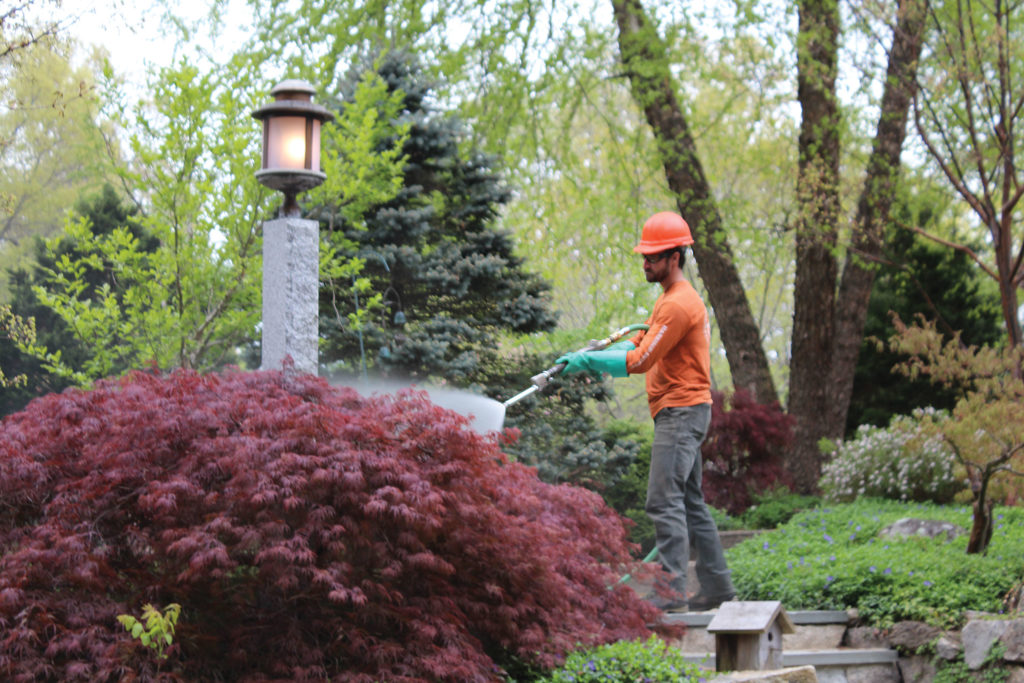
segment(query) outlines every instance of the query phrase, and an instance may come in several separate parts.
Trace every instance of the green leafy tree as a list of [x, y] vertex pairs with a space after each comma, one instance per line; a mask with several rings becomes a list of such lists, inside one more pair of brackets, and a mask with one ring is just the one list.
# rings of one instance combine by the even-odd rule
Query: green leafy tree
[[916, 408], [952, 409], [962, 393], [952, 388], [931, 385], [924, 378], [912, 379], [894, 371], [895, 365], [907, 359], [892, 352], [884, 343], [894, 332], [891, 316], [894, 312], [901, 320], [912, 320], [919, 314], [936, 321], [936, 327], [948, 341], [958, 334], [962, 343], [969, 345], [995, 344], [1004, 335], [998, 297], [991, 282], [981, 276], [971, 259], [961, 252], [951, 250], [926, 239], [903, 226], [934, 225], [938, 219], [933, 208], [942, 204], [935, 192], [924, 192], [918, 196], [902, 200], [896, 221], [902, 226], [892, 228], [874, 282], [865, 325], [865, 338], [861, 344], [847, 424], [847, 436], [863, 424], [886, 426], [894, 415], [908, 415]]
[[[0, 33], [0, 63], [12, 60], [22, 51], [53, 39], [78, 18], [74, 12], [62, 11], [62, 0], [22, 0], [17, 2], [6, 2], [0, 6], [0, 26], [4, 29]], [[50, 10], [50, 16], [45, 17], [40, 22], [37, 12], [41, 10]]]
[[[10, 305], [0, 303], [0, 342], [9, 341], [29, 345], [35, 343], [36, 337], [34, 320], [30, 319], [28, 321], [13, 313]], [[27, 377], [24, 373], [12, 376], [5, 373], [4, 368], [5, 363], [0, 363], [0, 390], [6, 390], [27, 384]], [[11, 372], [9, 365], [7, 371]]]
[[[84, 222], [69, 221], [63, 236], [47, 243], [51, 254], [59, 250], [62, 238], [75, 241], [83, 257], [56, 257], [46, 284], [33, 288], [41, 303], [56, 313], [87, 349], [81, 368], [64, 361], [58, 348], [38, 353], [53, 372], [82, 385], [123, 368], [152, 364], [163, 369], [178, 367], [208, 369], [236, 360], [236, 349], [254, 336], [259, 316], [260, 217], [266, 209], [268, 194], [254, 180], [251, 162], [255, 141], [248, 112], [253, 110], [258, 93], [248, 84], [244, 70], [231, 64], [202, 73], [196, 65], [183, 61], [159, 72], [153, 82], [152, 100], [119, 112], [122, 123], [131, 117], [135, 131], [129, 143], [135, 164], [119, 169], [125, 185], [135, 192], [133, 199], [142, 209], [137, 221], [160, 245], [149, 252], [127, 226], [96, 236]], [[115, 275], [114, 280], [91, 292], [86, 274], [102, 265]]]
[[936, 383], [960, 390], [964, 393], [953, 409], [951, 419], [935, 423], [941, 435], [952, 449], [970, 484], [973, 509], [973, 525], [967, 547], [967, 553], [983, 553], [989, 544], [993, 529], [992, 508], [995, 500], [1018, 500], [1024, 491], [1024, 382], [1021, 378], [1024, 350], [1019, 346], [966, 346], [957, 336], [947, 341], [932, 322], [908, 325], [896, 320], [896, 333], [890, 340], [893, 349], [910, 357], [900, 368], [911, 377], [923, 376]]
[[[48, 237], [57, 234], [63, 225], [63, 216], [82, 192], [98, 188], [109, 176], [105, 166], [110, 130], [109, 124], [100, 124], [100, 104], [95, 91], [96, 74], [100, 72], [99, 56], [94, 54], [83, 65], [73, 66], [74, 48], [72, 43], [48, 36], [20, 48], [0, 59], [0, 79], [4, 84], [4, 97], [0, 105], [0, 270], [4, 270], [29, 252], [34, 236]], [[0, 277], [0, 297], [7, 298], [5, 272]]]
[[[66, 235], [49, 247], [40, 238], [35, 240], [31, 258], [24, 264], [10, 271], [12, 313], [31, 323], [36, 333], [32, 338], [11, 336], [6, 339], [0, 336], [0, 365], [20, 374], [26, 380], [19, 386], [0, 389], [0, 415], [20, 410], [31, 398], [65, 388], [73, 380], [52, 373], [44, 367], [44, 361], [22, 349], [43, 349], [60, 350], [60, 360], [69, 367], [82, 369], [89, 357], [88, 347], [79, 339], [84, 330], [76, 331], [74, 326], [78, 321], [67, 322], [52, 309], [42, 303], [34, 288], [46, 288], [58, 262], [70, 261], [82, 263], [82, 290], [79, 296], [82, 301], [99, 300], [103, 291], [117, 291], [122, 274], [111, 271], [112, 263], [105, 261], [99, 253], [89, 253], [85, 243]], [[137, 208], [123, 200], [110, 185], [105, 185], [99, 193], [85, 196], [77, 202], [73, 214], [87, 229], [91, 236], [88, 241], [105, 238], [118, 229], [126, 230], [138, 242], [138, 249], [144, 253], [152, 253], [159, 244], [139, 223]], [[122, 371], [128, 368], [118, 365], [113, 370]]]
[[914, 101], [914, 123], [920, 141], [952, 190], [960, 197], [984, 233], [989, 249], [979, 251], [970, 243], [976, 240], [950, 239], [930, 232], [926, 234], [937, 242], [967, 254], [997, 283], [1008, 344], [1017, 345], [1024, 343], [1020, 319], [1019, 292], [1024, 280], [1020, 200], [1024, 192], [1024, 167], [1017, 166], [1020, 123], [1024, 123], [1019, 93], [1024, 85], [1024, 38], [1014, 3], [938, 0], [928, 3], [928, 19], [936, 38], [923, 63], [919, 98]]
[[[241, 51], [225, 64], [206, 68], [201, 58], [185, 60], [155, 74], [152, 100], [118, 110], [119, 120], [136, 132], [130, 142], [134, 164], [119, 171], [140, 211], [136, 221], [158, 244], [149, 250], [127, 226], [98, 235], [82, 222], [70, 222], [63, 237], [50, 243], [49, 250], [55, 255], [64, 239], [77, 244], [77, 256], [53, 256], [46, 280], [32, 290], [41, 303], [60, 318], [85, 350], [80, 363], [69, 362], [58, 346], [35, 352], [50, 370], [79, 384], [133, 367], [151, 364], [162, 369], [178, 367], [208, 369], [245, 361], [245, 349], [254, 347], [260, 312], [260, 228], [275, 198], [253, 178], [258, 134], [249, 114], [266, 94], [252, 82], [258, 63], [250, 52]], [[339, 192], [334, 204], [338, 216], [357, 214], [367, 201], [382, 201], [395, 192], [399, 156], [386, 146], [376, 146], [381, 130], [393, 131], [387, 111], [357, 106], [341, 115], [336, 129], [329, 127], [324, 140], [324, 163], [331, 176], [325, 187]], [[324, 262], [328, 276], [336, 276], [340, 269], [356, 278], [362, 262], [342, 257], [326, 248]], [[101, 264], [117, 276], [97, 289], [91, 289], [85, 275]], [[382, 86], [367, 82], [354, 89], [359, 104], [374, 98], [364, 94]]]

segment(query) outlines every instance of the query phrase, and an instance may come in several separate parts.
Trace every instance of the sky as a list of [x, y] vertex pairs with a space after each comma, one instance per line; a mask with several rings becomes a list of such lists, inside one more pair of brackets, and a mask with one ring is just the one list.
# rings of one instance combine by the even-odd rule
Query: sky
[[[208, 3], [204, 0], [168, 0], [164, 3], [142, 0], [135, 2], [127, 0], [61, 0], [61, 14], [73, 21], [69, 29], [70, 34], [85, 46], [98, 45], [106, 48], [115, 71], [134, 86], [143, 87], [148, 68], [170, 65], [176, 55], [176, 41], [164, 35], [163, 17], [168, 10], [191, 21], [201, 19], [207, 11]], [[243, 0], [232, 0], [233, 11], [242, 16], [245, 12]]]

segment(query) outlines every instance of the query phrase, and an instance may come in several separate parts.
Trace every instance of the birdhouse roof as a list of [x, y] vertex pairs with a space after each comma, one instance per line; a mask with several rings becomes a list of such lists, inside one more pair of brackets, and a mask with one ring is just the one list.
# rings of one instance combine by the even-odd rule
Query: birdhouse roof
[[781, 601], [729, 601], [721, 604], [716, 614], [706, 628], [708, 633], [761, 633], [767, 631], [777, 619], [783, 633], [795, 633], [795, 626], [783, 607]]

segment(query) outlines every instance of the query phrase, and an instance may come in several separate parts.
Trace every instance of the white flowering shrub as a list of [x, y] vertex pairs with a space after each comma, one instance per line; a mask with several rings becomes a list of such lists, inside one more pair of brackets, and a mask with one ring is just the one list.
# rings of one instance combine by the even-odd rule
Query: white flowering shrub
[[958, 474], [954, 453], [941, 435], [938, 426], [949, 419], [945, 413], [927, 408], [915, 410], [912, 416], [895, 416], [886, 429], [862, 424], [853, 439], [823, 446], [830, 458], [823, 466], [820, 487], [824, 498], [829, 501], [848, 502], [861, 497], [873, 497], [904, 501], [948, 503], [966, 486], [962, 473]]

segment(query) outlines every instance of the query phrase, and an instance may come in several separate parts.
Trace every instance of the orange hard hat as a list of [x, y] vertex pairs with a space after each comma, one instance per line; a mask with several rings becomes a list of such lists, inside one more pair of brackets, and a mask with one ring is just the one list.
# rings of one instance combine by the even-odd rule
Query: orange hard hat
[[691, 245], [694, 241], [687, 223], [679, 214], [665, 211], [654, 214], [644, 224], [640, 243], [634, 247], [633, 252], [645, 254], [655, 254], [675, 247]]

